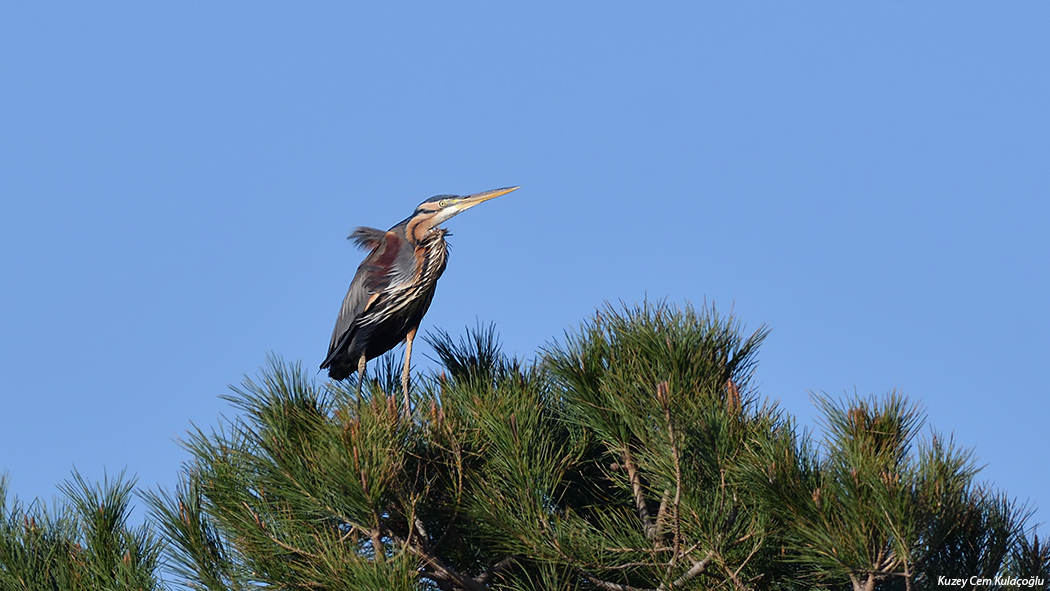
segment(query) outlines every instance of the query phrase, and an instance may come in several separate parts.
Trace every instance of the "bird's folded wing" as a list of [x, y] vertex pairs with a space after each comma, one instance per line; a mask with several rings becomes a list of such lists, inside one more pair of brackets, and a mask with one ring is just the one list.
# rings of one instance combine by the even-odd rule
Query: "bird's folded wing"
[[402, 240], [393, 232], [385, 232], [371, 228], [361, 227], [348, 237], [364, 247], [371, 246], [372, 250], [358, 268], [342, 304], [330, 342], [329, 356], [346, 346], [344, 340], [351, 337], [356, 322], [390, 285], [393, 275], [392, 270], [397, 259]]

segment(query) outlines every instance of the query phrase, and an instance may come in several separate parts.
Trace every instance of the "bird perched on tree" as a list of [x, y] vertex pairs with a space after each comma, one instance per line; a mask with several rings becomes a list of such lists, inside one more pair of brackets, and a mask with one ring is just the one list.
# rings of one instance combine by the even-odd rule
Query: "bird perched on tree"
[[328, 369], [330, 378], [342, 380], [358, 371], [357, 391], [360, 395], [367, 362], [390, 350], [403, 340], [406, 344], [402, 381], [406, 414], [409, 409], [408, 386], [412, 343], [421, 320], [431, 304], [438, 279], [445, 270], [448, 254], [445, 229], [438, 227], [442, 222], [478, 204], [513, 191], [519, 187], [510, 187], [465, 196], [441, 195], [430, 198], [419, 205], [412, 215], [386, 232], [374, 228], [360, 227], [349, 236], [357, 245], [370, 251], [357, 270], [342, 304], [331, 339], [328, 354], [319, 368]]

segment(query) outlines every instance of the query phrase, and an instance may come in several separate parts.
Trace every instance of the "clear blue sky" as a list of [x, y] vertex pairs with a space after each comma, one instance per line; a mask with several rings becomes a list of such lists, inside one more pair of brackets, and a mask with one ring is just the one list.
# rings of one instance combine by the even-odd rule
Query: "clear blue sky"
[[194, 424], [207, 429], [235, 410], [219, 399], [228, 385], [258, 371], [270, 351], [314, 370], [324, 356], [336, 312], [362, 254], [344, 239], [358, 225], [389, 228], [427, 196], [521, 185], [522, 189], [451, 220], [452, 258], [422, 330], [495, 322], [508, 351], [528, 357], [607, 301], [713, 302], [751, 328], [771, 327], [756, 376], [761, 392], [812, 426], [815, 414], [808, 392], [879, 394], [898, 388], [927, 407], [929, 424], [975, 450], [985, 478], [1050, 515], [1048, 443], [1050, 344], [1050, 2], [848, 2], [766, 3], [717, 1], [648, 3], [176, 3], [3, 3], [0, 13], [0, 464], [20, 498], [49, 497], [75, 466], [91, 479], [126, 468], [145, 486], [172, 486], [185, 453], [175, 442]]

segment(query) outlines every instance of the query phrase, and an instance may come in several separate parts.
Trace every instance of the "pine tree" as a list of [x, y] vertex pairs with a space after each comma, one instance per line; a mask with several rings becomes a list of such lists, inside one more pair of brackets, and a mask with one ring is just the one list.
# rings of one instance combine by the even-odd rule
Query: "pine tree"
[[0, 480], [0, 589], [163, 589], [161, 566], [179, 587], [216, 591], [373, 589], [386, 591], [577, 590], [617, 591], [850, 589], [872, 591], [944, 588], [943, 577], [968, 579], [963, 589], [1049, 588], [1050, 548], [1027, 524], [1032, 511], [978, 480], [972, 454], [944, 435], [927, 431], [922, 410], [898, 392], [882, 397], [813, 397], [824, 418], [820, 433], [801, 431], [778, 405], [762, 400], [751, 379], [765, 328], [745, 334], [738, 322], [709, 309], [675, 308], [662, 303], [602, 310], [529, 364], [503, 355], [492, 326], [471, 331], [458, 341], [440, 330], [429, 337], [442, 369], [414, 381], [412, 412], [402, 411], [399, 362], [387, 355], [359, 396], [355, 384], [318, 383], [298, 366], [271, 359], [267, 368], [226, 396], [239, 412], [210, 430], [194, 429], [184, 444], [191, 453], [174, 491], [147, 492], [153, 526], [134, 529], [126, 526], [133, 483], [122, 477], [93, 486], [76, 474], [62, 488], [66, 501], [52, 509], [7, 500], [6, 481]]
[[417, 382], [412, 415], [404, 416], [397, 398], [399, 367], [389, 356], [360, 399], [352, 387], [311, 382], [298, 367], [273, 360], [259, 379], [248, 380], [229, 397], [242, 413], [211, 432], [196, 431], [186, 444], [193, 456], [175, 493], [150, 496], [161, 528], [171, 544], [175, 571], [195, 588], [519, 590], [807, 589], [818, 586], [864, 590], [932, 588], [940, 575], [1036, 574], [1047, 569], [1046, 545], [1023, 534], [1029, 512], [977, 482], [971, 455], [940, 435], [921, 440], [922, 413], [901, 395], [836, 402], [816, 397], [826, 417], [824, 441], [802, 432], [773, 404], [762, 402], [750, 382], [764, 328], [745, 336], [736, 322], [710, 311], [648, 304], [602, 311], [530, 365], [502, 355], [492, 328], [475, 330], [458, 342], [442, 331], [429, 338], [444, 370]]

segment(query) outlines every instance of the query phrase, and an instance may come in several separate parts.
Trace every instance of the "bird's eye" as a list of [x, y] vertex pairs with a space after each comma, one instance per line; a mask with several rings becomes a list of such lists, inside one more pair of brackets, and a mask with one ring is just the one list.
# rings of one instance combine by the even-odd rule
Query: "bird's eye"
[[447, 206], [449, 202], [448, 200], [440, 200], [438, 204], [439, 207], [443, 208]]

